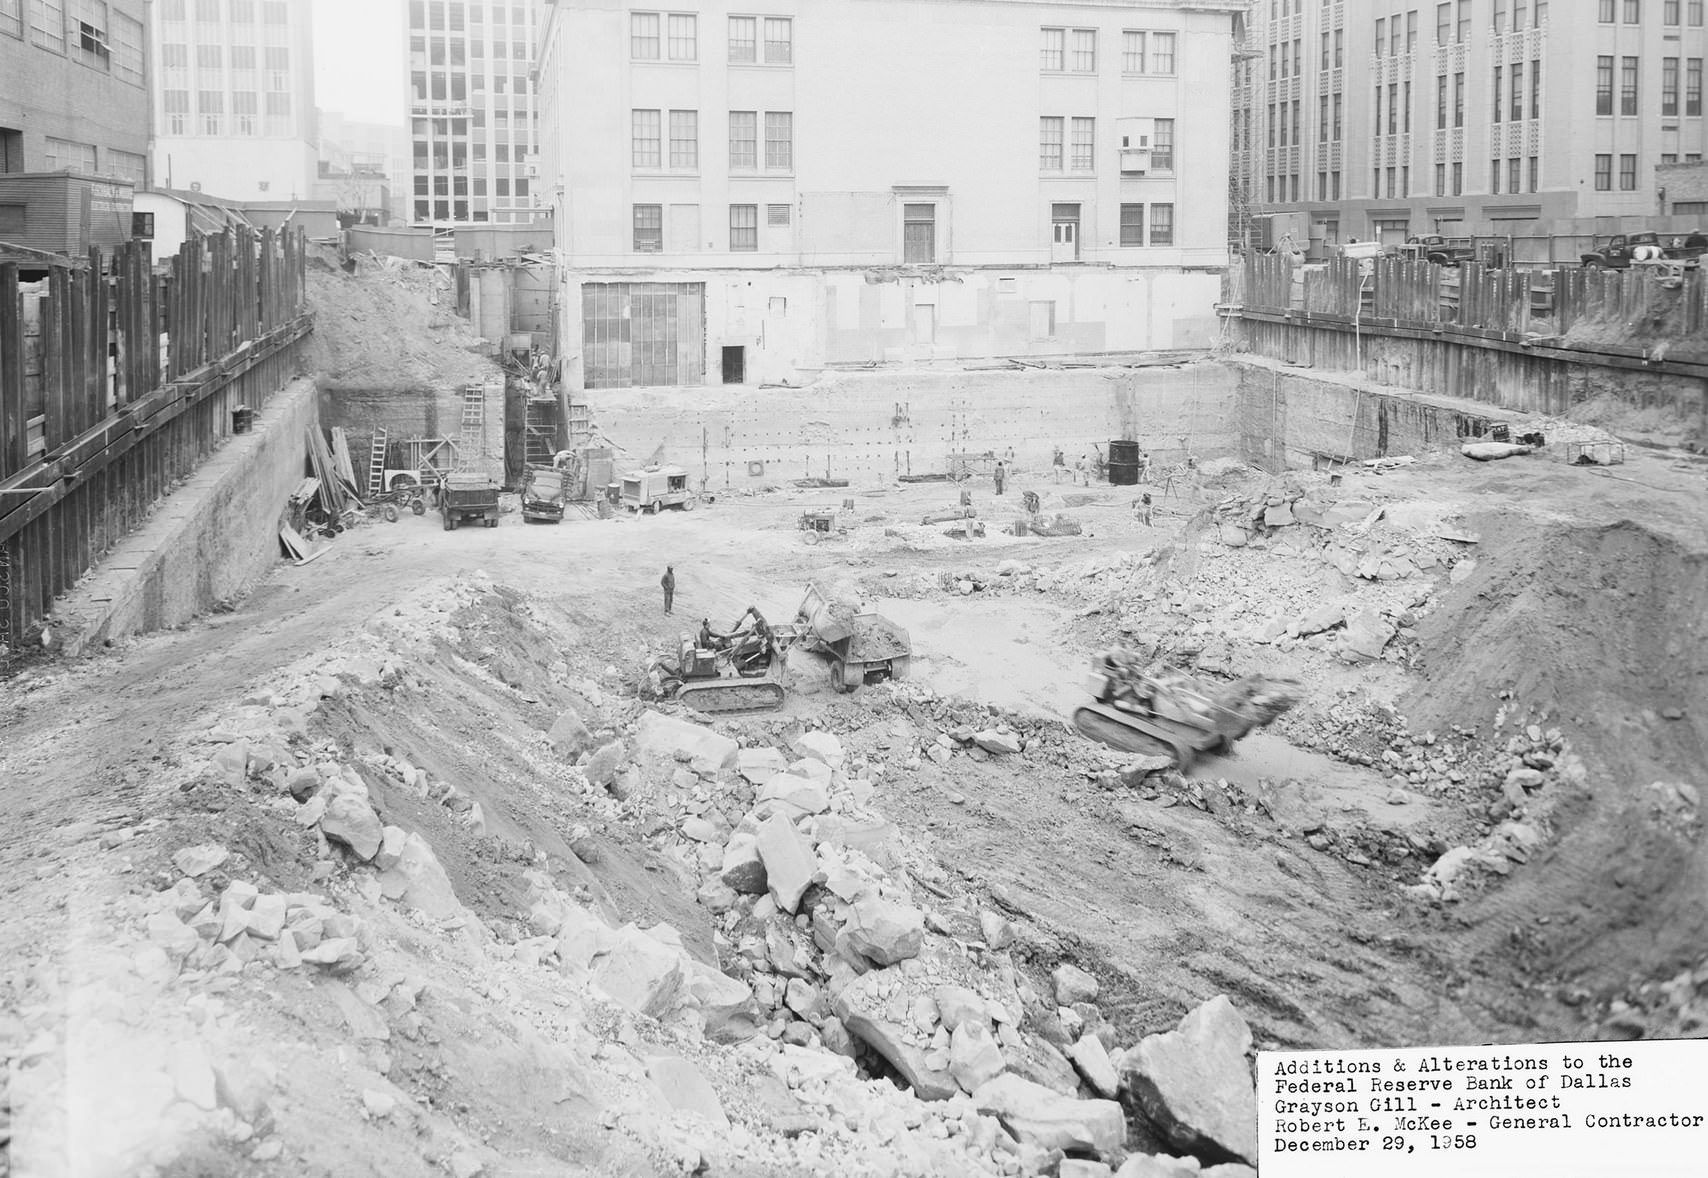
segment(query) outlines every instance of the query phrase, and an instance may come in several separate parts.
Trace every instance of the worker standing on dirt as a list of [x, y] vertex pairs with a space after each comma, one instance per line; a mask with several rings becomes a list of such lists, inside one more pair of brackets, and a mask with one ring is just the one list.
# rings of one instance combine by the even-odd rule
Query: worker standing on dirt
[[1139, 453], [1139, 461], [1138, 482], [1147, 485], [1150, 481], [1150, 472], [1151, 462], [1148, 451], [1141, 449]]
[[1135, 515], [1147, 528], [1152, 526], [1152, 496], [1146, 492], [1134, 505]]
[[1004, 492], [1005, 476], [1005, 470], [1003, 462], [999, 461], [995, 465], [993, 476], [996, 495], [1001, 496]]
[[676, 583], [673, 571], [673, 566], [668, 566], [660, 582], [663, 592], [665, 614], [671, 614]]
[[1074, 485], [1082, 485], [1089, 486], [1089, 479], [1087, 471], [1087, 456], [1082, 454], [1076, 463]]
[[1061, 447], [1058, 445], [1054, 448], [1052, 461], [1053, 481], [1059, 483], [1063, 476], [1067, 473], [1066, 468], [1064, 453]]

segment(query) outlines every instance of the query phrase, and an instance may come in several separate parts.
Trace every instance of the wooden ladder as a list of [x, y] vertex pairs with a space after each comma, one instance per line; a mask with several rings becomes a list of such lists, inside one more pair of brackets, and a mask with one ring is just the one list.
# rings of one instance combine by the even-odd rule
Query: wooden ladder
[[370, 499], [384, 491], [383, 481], [387, 448], [387, 433], [384, 427], [378, 427], [372, 435], [367, 485], [367, 492]]
[[477, 384], [464, 385], [459, 454], [459, 465], [465, 468], [472, 467], [476, 459], [484, 455], [484, 425], [485, 393], [484, 386]]

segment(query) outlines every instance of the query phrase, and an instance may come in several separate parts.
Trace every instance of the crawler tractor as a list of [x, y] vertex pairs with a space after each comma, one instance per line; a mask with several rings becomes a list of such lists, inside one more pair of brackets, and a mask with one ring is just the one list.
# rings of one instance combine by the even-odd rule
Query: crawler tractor
[[798, 635], [793, 627], [771, 627], [756, 608], [750, 607], [729, 633], [719, 634], [704, 624], [698, 634], [683, 634], [676, 664], [661, 660], [653, 665], [652, 674], [660, 695], [680, 701], [703, 713], [725, 715], [771, 711], [780, 708], [785, 700], [786, 658]]
[[1203, 756], [1224, 754], [1253, 729], [1268, 724], [1298, 701], [1298, 682], [1250, 675], [1225, 685], [1207, 683], [1176, 671], [1144, 666], [1132, 652], [1114, 648], [1094, 657], [1090, 687], [1095, 702], [1080, 707], [1074, 714], [1074, 725], [1084, 734], [1119, 751], [1174, 757], [1183, 773]]

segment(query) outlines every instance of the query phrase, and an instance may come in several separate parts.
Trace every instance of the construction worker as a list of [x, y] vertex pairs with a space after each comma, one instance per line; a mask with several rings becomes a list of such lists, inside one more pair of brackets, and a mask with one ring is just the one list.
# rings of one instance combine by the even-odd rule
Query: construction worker
[[673, 571], [673, 566], [668, 566], [660, 582], [663, 591], [664, 603], [664, 614], [671, 614], [676, 583]]
[[1054, 447], [1052, 461], [1053, 481], [1059, 483], [1067, 472], [1063, 450], [1060, 445]]
[[1146, 527], [1152, 527], [1152, 496], [1146, 492], [1135, 504], [1135, 514]]
[[995, 466], [993, 474], [995, 494], [1001, 496], [1004, 492], [1005, 476], [1005, 470], [1003, 462], [998, 461]]
[[1142, 484], [1148, 484], [1150, 480], [1151, 461], [1148, 451], [1141, 449], [1139, 453], [1139, 462], [1138, 481]]
[[1086, 455], [1082, 454], [1077, 461], [1075, 469], [1074, 485], [1082, 485], [1089, 486], [1089, 478], [1087, 468], [1088, 464]]

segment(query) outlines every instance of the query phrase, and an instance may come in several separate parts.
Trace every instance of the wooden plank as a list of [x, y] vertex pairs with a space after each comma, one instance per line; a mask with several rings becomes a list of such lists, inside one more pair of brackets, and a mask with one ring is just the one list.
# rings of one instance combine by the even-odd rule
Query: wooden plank
[[24, 341], [22, 304], [16, 263], [0, 263], [0, 478], [4, 478], [24, 468], [26, 464], [26, 427], [24, 375], [23, 371]]

